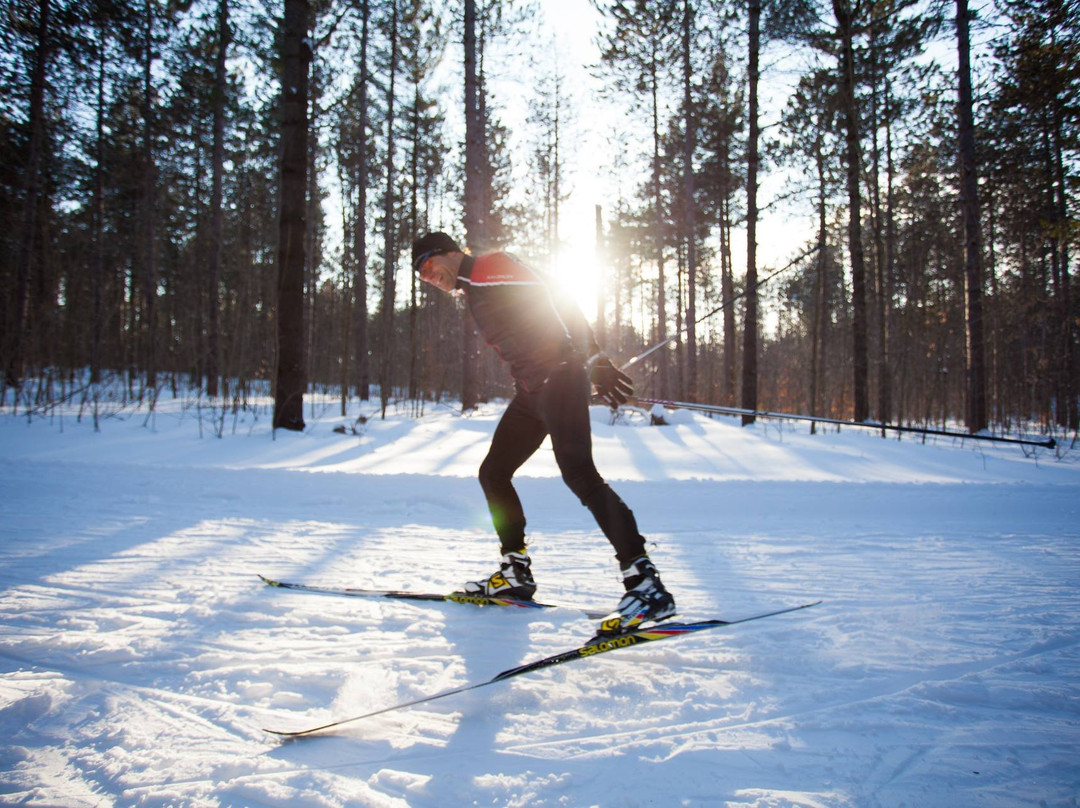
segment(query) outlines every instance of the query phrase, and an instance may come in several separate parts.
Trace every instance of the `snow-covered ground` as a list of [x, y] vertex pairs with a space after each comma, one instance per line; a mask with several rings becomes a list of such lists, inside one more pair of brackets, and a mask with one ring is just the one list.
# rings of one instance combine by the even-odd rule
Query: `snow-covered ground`
[[[1076, 806], [1080, 790], [1080, 467], [1075, 454], [949, 440], [883, 439], [867, 429], [809, 435], [806, 428], [677, 414], [671, 427], [648, 427], [639, 417], [611, 426], [603, 409], [593, 410], [597, 464], [634, 511], [685, 619], [730, 618], [822, 598], [815, 609], [575, 662], [469, 693], [348, 725], [331, 734], [284, 742], [262, 728], [295, 729], [369, 711], [474, 681], [588, 639], [593, 623], [573, 610], [537, 612], [312, 595], [267, 588], [256, 575], [323, 584], [444, 591], [494, 569], [497, 551], [475, 473], [502, 408], [492, 403], [470, 418], [431, 404], [421, 419], [397, 411], [339, 435], [336, 402], [316, 407], [305, 434], [270, 433], [268, 410], [235, 416], [161, 400], [155, 412], [124, 410], [94, 426], [71, 411], [35, 417], [0, 415], [0, 803], [32, 805], [687, 806]], [[621, 589], [610, 548], [559, 478], [546, 446], [519, 474], [541, 598], [602, 609], [615, 605]]]

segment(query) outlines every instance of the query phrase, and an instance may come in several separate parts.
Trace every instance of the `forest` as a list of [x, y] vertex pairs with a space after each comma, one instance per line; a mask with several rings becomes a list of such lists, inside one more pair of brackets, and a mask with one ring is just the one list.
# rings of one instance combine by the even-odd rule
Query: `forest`
[[[1080, 1], [997, 0], [978, 7], [927, 0], [462, 0], [4, 0], [0, 15], [0, 401], [25, 408], [118, 395], [141, 401], [192, 390], [221, 406], [244, 407], [256, 391], [272, 391], [275, 427], [303, 429], [305, 393], [328, 390], [385, 407], [451, 400], [466, 410], [511, 392], [511, 379], [468, 322], [461, 301], [422, 289], [408, 264], [411, 240], [429, 230], [445, 230], [476, 253], [506, 248], [543, 271], [565, 252], [566, 207], [584, 125], [603, 125], [605, 197], [595, 199], [595, 238], [586, 259], [601, 268], [594, 305], [585, 311], [606, 351], [620, 363], [662, 344], [633, 367], [638, 393], [656, 398], [898, 424], [959, 425], [971, 433], [1019, 428], [1077, 436], [1078, 307], [1070, 292], [1079, 230], [1075, 212], [1080, 170]], [[586, 94], [549, 18], [568, 14], [597, 22], [586, 70], [600, 91]], [[760, 257], [780, 235], [761, 223], [778, 208], [798, 223], [800, 244], [782, 259]]]

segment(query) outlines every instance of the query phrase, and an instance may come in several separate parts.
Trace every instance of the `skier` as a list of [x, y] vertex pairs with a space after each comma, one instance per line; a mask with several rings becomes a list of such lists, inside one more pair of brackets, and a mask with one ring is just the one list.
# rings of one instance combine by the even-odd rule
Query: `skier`
[[601, 623], [600, 635], [616, 635], [675, 614], [675, 604], [648, 555], [633, 513], [597, 472], [592, 458], [589, 406], [590, 380], [600, 398], [615, 410], [633, 394], [632, 382], [600, 350], [579, 307], [566, 299], [548, 278], [503, 251], [474, 257], [464, 253], [450, 236], [434, 231], [414, 241], [412, 248], [413, 269], [423, 281], [447, 293], [462, 292], [481, 335], [509, 365], [516, 392], [497, 426], [488, 452], [478, 474], [501, 545], [500, 569], [485, 579], [465, 584], [464, 593], [530, 601], [536, 590], [525, 539], [526, 518], [512, 482], [513, 475], [549, 435], [563, 480], [591, 513], [614, 548], [626, 591], [613, 613]]

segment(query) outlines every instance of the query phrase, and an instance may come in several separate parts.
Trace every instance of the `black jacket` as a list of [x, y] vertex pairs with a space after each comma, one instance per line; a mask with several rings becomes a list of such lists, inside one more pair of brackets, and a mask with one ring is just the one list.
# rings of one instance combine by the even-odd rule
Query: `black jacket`
[[476, 257], [466, 256], [460, 268], [457, 287], [464, 290], [470, 311], [482, 336], [510, 366], [511, 374], [521, 388], [529, 392], [537, 391], [556, 367], [567, 361], [581, 362], [599, 351], [591, 330], [579, 308], [565, 297], [550, 278], [522, 263], [507, 253], [498, 252]]

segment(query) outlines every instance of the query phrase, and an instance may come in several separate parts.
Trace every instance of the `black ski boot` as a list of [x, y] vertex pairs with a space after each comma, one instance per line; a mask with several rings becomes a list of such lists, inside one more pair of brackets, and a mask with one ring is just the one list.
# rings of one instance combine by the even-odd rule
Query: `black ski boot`
[[500, 569], [484, 580], [470, 582], [465, 584], [461, 591], [465, 594], [521, 600], [532, 600], [537, 587], [534, 581], [530, 568], [531, 561], [526, 551], [508, 553], [502, 557]]
[[645, 623], [657, 622], [672, 617], [676, 612], [674, 597], [665, 588], [653, 563], [644, 555], [622, 566], [626, 593], [614, 611], [601, 622], [598, 637], [615, 636], [642, 628]]

